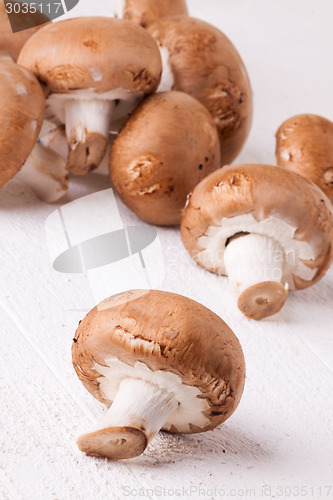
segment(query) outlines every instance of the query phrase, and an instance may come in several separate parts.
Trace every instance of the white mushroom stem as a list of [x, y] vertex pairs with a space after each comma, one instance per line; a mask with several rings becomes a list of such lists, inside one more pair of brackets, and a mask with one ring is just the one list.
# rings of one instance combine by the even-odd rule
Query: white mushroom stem
[[124, 12], [126, 4], [126, 0], [116, 0], [116, 6], [115, 17], [122, 19], [123, 17]]
[[160, 83], [157, 92], [163, 92], [170, 91], [173, 89], [175, 82], [173, 73], [171, 67], [170, 62], [169, 64], [170, 53], [167, 47], [160, 46], [159, 44], [159, 48], [162, 62], [162, 74]]
[[238, 304], [240, 308], [246, 315], [255, 319], [261, 319], [277, 312], [280, 310], [287, 296], [287, 285], [282, 283], [283, 277], [283, 268], [285, 260], [284, 251], [277, 241], [264, 235], [254, 234], [249, 234], [236, 237], [230, 241], [225, 251], [224, 258], [226, 273], [233, 288], [239, 300]]
[[105, 456], [112, 459], [125, 458], [131, 458], [142, 453], [153, 438], [166, 422], [171, 414], [176, 410], [178, 403], [173, 394], [158, 386], [142, 379], [124, 378], [120, 383], [116, 397], [111, 407], [93, 432], [82, 436], [78, 440], [78, 447], [87, 454]]
[[39, 142], [47, 148], [52, 150], [61, 156], [67, 164], [68, 158], [68, 144], [64, 125], [57, 125], [47, 121], [45, 119], [42, 128], [39, 135]]
[[106, 152], [111, 121], [115, 106], [115, 101], [100, 99], [67, 99], [65, 103], [65, 111], [66, 133], [69, 146], [68, 170], [78, 175], [84, 175], [90, 171], [98, 167]]
[[248, 234], [232, 239], [225, 250], [224, 258], [226, 270], [229, 280], [238, 296], [246, 289], [261, 282], [270, 281], [275, 281], [281, 284], [284, 258], [284, 252], [280, 245], [273, 239], [263, 235], [255, 234]]
[[65, 162], [60, 155], [38, 143], [37, 142], [26, 162], [22, 168], [15, 177], [29, 185], [40, 199], [45, 202], [50, 203], [54, 202], [61, 198], [67, 191], [68, 187], [68, 173]]
[[121, 381], [117, 395], [111, 407], [100, 423], [99, 429], [111, 427], [126, 426], [137, 428], [144, 431], [147, 437], [148, 444], [165, 423], [170, 415], [177, 407], [177, 402], [172, 394], [152, 383], [141, 379], [126, 378]]

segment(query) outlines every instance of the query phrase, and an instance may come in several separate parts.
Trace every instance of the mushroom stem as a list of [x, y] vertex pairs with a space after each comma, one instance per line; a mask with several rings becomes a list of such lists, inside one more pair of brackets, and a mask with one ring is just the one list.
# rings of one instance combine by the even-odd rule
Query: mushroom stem
[[40, 144], [36, 143], [30, 155], [16, 177], [31, 187], [38, 197], [40, 199], [45, 202], [50, 203], [54, 202], [61, 198], [67, 192], [68, 186], [68, 173], [66, 168], [66, 164], [62, 157], [52, 150], [47, 148]]
[[170, 53], [167, 47], [159, 45], [159, 47], [162, 63], [162, 71], [161, 80], [157, 92], [163, 92], [170, 91], [173, 89], [175, 82], [174, 76], [171, 67], [169, 63]]
[[259, 320], [274, 314], [278, 312], [283, 306], [288, 294], [288, 288], [282, 284], [283, 274], [283, 267], [285, 259], [284, 251], [277, 241], [264, 235], [254, 234], [248, 234], [236, 237], [229, 242], [225, 252], [224, 257], [226, 272], [238, 298], [238, 307], [248, 318]]
[[46, 120], [45, 119], [39, 136], [39, 142], [47, 148], [52, 150], [62, 157], [67, 164], [68, 156], [68, 144], [64, 125], [56, 125]]
[[126, 5], [126, 0], [116, 0], [115, 15], [116, 18], [122, 19], [123, 17], [124, 12]]
[[85, 175], [92, 170], [98, 167], [104, 156], [107, 148], [110, 125], [112, 116], [115, 106], [115, 102], [110, 100], [98, 99], [67, 99], [65, 105], [66, 134], [69, 146], [69, 153], [67, 169], [75, 175]]
[[106, 457], [112, 459], [123, 459], [132, 458], [142, 454], [150, 442], [177, 407], [177, 402], [174, 395], [152, 383], [141, 379], [126, 378], [121, 381], [115, 400], [112, 405], [97, 427], [93, 432], [80, 436], [77, 442], [79, 449], [89, 455]]

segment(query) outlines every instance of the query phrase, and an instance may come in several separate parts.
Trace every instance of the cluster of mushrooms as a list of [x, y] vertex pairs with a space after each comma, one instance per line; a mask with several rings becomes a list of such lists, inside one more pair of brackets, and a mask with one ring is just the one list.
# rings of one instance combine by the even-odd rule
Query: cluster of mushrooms
[[[255, 164], [231, 165], [240, 152], [248, 136], [252, 120], [252, 92], [246, 69], [235, 47], [223, 33], [210, 24], [190, 17], [184, 0], [121, 0], [115, 17], [84, 17], [53, 23], [12, 34], [4, 6], [0, 3], [0, 103], [3, 110], [0, 120], [0, 188], [17, 176], [31, 186], [43, 201], [55, 202], [67, 192], [70, 175], [86, 175], [108, 162], [112, 184], [125, 204], [144, 221], [161, 226], [180, 225], [183, 244], [196, 263], [212, 273], [227, 276], [237, 296], [239, 309], [249, 318], [260, 320], [280, 311], [290, 291], [309, 287], [323, 277], [333, 259], [333, 123], [319, 116], [301, 115], [287, 120], [277, 131], [277, 166]], [[243, 392], [245, 373], [244, 357], [238, 339], [223, 320], [201, 305], [187, 298], [161, 291], [131, 290], [105, 300], [94, 308], [79, 325], [73, 344], [73, 363], [79, 379], [93, 396], [110, 407], [102, 422], [78, 440], [78, 447], [87, 454], [122, 459], [140, 455], [160, 429], [178, 433], [200, 432], [212, 429], [224, 422], [235, 410]]]

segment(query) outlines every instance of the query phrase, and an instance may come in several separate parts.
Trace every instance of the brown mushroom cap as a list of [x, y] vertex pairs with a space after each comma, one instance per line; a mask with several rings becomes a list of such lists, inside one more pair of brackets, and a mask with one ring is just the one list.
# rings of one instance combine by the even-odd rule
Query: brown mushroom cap
[[[41, 25], [50, 21], [49, 18], [37, 10], [37, 13], [23, 13], [21, 8], [19, 13], [15, 14], [15, 22], [17, 29], [23, 30], [15, 33], [12, 30], [3, 0], [0, 0], [0, 54], [6, 54], [15, 61], [16, 61], [23, 46], [30, 37], [41, 28]], [[32, 25], [38, 25], [29, 29], [25, 29], [26, 26], [30, 26]], [[15, 2], [5, 2], [9, 3], [15, 4]]]
[[6, 61], [0, 61], [0, 108], [2, 111], [0, 118], [0, 188], [4, 186], [21, 168], [30, 154], [37, 140], [38, 136], [43, 120], [45, 103], [45, 99], [41, 88], [35, 77], [25, 69], [12, 62]]
[[[293, 238], [296, 242], [306, 242], [311, 248], [315, 259], [303, 263], [308, 269], [317, 269], [313, 279], [306, 280], [297, 275], [289, 276], [288, 286], [290, 290], [305, 288], [310, 286], [322, 278], [333, 259], [333, 215], [331, 206], [329, 201], [319, 188], [309, 181], [294, 172], [286, 171], [279, 167], [264, 165], [241, 165], [225, 167], [211, 174], [196, 187], [189, 199], [188, 205], [184, 212], [181, 225], [181, 232], [183, 243], [194, 260], [205, 268], [201, 256], [203, 249], [200, 243], [200, 238], [205, 235], [210, 227], [223, 227], [227, 218], [231, 221], [237, 216], [245, 214], [251, 214], [257, 222], [262, 222], [272, 217], [283, 220], [292, 227], [296, 228]], [[206, 268], [213, 273], [223, 274], [219, 265], [211, 265]], [[220, 250], [222, 254], [229, 241], [225, 241]], [[229, 237], [236, 236], [230, 233]]]
[[106, 400], [101, 390], [100, 375], [94, 368], [96, 363], [106, 367], [108, 357], [113, 355], [127, 365], [134, 366], [138, 361], [145, 364], [153, 373], [159, 371], [173, 373], [180, 377], [184, 385], [196, 387], [209, 405], [205, 415], [208, 419], [203, 428], [191, 426], [191, 422], [184, 423], [184, 428], [169, 427], [166, 422], [164, 429], [174, 432], [203, 432], [214, 428], [226, 420], [235, 410], [239, 403], [244, 388], [245, 370], [244, 356], [239, 341], [223, 320], [211, 311], [200, 304], [183, 296], [161, 291], [135, 290], [110, 297], [91, 310], [80, 324], [76, 333], [72, 349], [73, 365], [78, 376], [85, 387], [95, 398], [109, 406], [113, 402]]
[[185, 0], [125, 0], [123, 15], [123, 18], [131, 21], [145, 28], [146, 28], [156, 21], [167, 16], [182, 15], [187, 15], [188, 13], [187, 5]]
[[185, 92], [196, 98], [207, 107], [214, 119], [218, 129], [221, 145], [221, 155], [222, 165], [232, 162], [241, 150], [249, 133], [252, 121], [252, 92], [248, 76], [243, 61], [231, 41], [219, 30], [206, 22], [184, 16], [176, 16], [163, 19], [150, 26], [149, 31], [162, 48], [166, 47], [169, 53], [169, 63], [174, 79], [173, 89]]
[[68, 93], [79, 90], [92, 89], [99, 94], [119, 88], [130, 92], [141, 92], [145, 95], [154, 92], [159, 84], [161, 71], [161, 60], [158, 50], [154, 41], [146, 31], [133, 23], [124, 20], [104, 17], [81, 17], [67, 20], [45, 26], [29, 39], [22, 50], [19, 59], [19, 64], [34, 72], [38, 79], [44, 83], [51, 92]]
[[333, 122], [321, 116], [309, 114], [302, 114], [293, 117], [284, 122], [279, 128], [276, 134], [276, 152], [277, 162], [279, 166], [298, 173], [318, 185], [333, 204]]
[[113, 184], [125, 204], [140, 217], [147, 222], [162, 225], [180, 224], [181, 212], [185, 205], [187, 196], [200, 181], [210, 173], [220, 167], [220, 156], [218, 136], [213, 119], [203, 105], [189, 95], [179, 92], [166, 92], [150, 96], [136, 109], [114, 142], [110, 159], [110, 171]]

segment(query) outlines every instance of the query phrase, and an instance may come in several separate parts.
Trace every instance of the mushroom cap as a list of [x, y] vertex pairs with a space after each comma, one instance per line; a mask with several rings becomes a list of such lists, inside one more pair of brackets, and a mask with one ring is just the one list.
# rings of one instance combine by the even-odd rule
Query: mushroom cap
[[40, 81], [44, 82], [49, 90], [56, 93], [68, 93], [79, 90], [92, 89], [99, 93], [103, 93], [116, 89], [123, 89], [128, 92], [148, 94], [154, 92], [159, 84], [161, 72], [161, 58], [156, 44], [147, 31], [131, 22], [120, 19], [101, 17], [81, 17], [67, 20], [48, 25], [43, 28], [30, 38], [21, 51], [18, 63], [34, 72]]
[[[318, 187], [300, 175], [274, 166], [250, 164], [235, 166], [227, 166], [214, 172], [198, 184], [189, 199], [181, 222], [181, 234], [184, 245], [194, 260], [203, 267], [214, 273], [225, 274], [219, 265], [205, 266], [201, 257], [203, 250], [201, 238], [206, 236], [210, 228], [222, 228], [232, 224], [237, 216], [247, 215], [254, 218], [257, 223], [268, 221], [272, 218], [283, 220], [293, 229], [293, 240], [298, 244], [305, 242], [310, 248], [315, 258], [301, 263], [308, 269], [317, 269], [312, 279], [306, 280], [296, 275], [290, 276], [289, 289], [299, 289], [309, 287], [323, 277], [333, 259], [333, 212], [330, 202]], [[221, 240], [218, 257], [223, 256], [228, 240]], [[273, 235], [277, 238], [283, 238], [285, 228], [281, 228], [280, 235]], [[229, 240], [238, 234], [228, 233]], [[244, 229], [235, 231], [247, 231], [245, 222]]]
[[[132, 290], [106, 299], [88, 313], [80, 324], [76, 333], [72, 349], [73, 365], [78, 376], [85, 387], [95, 398], [109, 406], [112, 402], [106, 400], [101, 390], [100, 375], [94, 368], [95, 364], [106, 366], [108, 356], [113, 356], [133, 367], [138, 361], [145, 364], [152, 372], [169, 372], [181, 378], [184, 385], [196, 387], [200, 392], [200, 397], [206, 400], [209, 405], [205, 415], [208, 419], [204, 428], [199, 428], [190, 425], [190, 432], [200, 432], [212, 429], [226, 420], [234, 411], [238, 405], [244, 388], [245, 372], [244, 356], [238, 339], [222, 319], [201, 304], [180, 295], [161, 291], [147, 290]], [[170, 430], [174, 432], [184, 431], [173, 426]]]
[[212, 117], [203, 105], [189, 95], [179, 92], [171, 91], [150, 96], [137, 108], [113, 143], [110, 160], [110, 171], [113, 185], [126, 205], [146, 222], [163, 225], [180, 224], [182, 210], [185, 205], [187, 196], [200, 181], [210, 173], [220, 167], [220, 156], [218, 134]]
[[[17, 28], [23, 30], [13, 33], [3, 0], [0, 0], [0, 53], [8, 54], [14, 61], [16, 61], [22, 48], [28, 39], [41, 28], [41, 25], [50, 21], [48, 17], [38, 11], [35, 13], [23, 13], [21, 9], [19, 13], [15, 14], [15, 23]], [[29, 29], [25, 29], [26, 26], [30, 26], [33, 25], [37, 25]]]
[[230, 163], [235, 159], [245, 142], [249, 133], [252, 121], [252, 92], [248, 76], [243, 62], [233, 43], [217, 28], [203, 21], [185, 16], [174, 16], [159, 20], [148, 29], [161, 47], [166, 47], [169, 53], [169, 65], [174, 77], [173, 90], [179, 90], [187, 93], [196, 98], [207, 107], [214, 119], [220, 136], [222, 164]]
[[318, 185], [333, 204], [333, 122], [321, 116], [310, 114], [302, 114], [293, 117], [284, 122], [279, 128], [276, 134], [276, 152], [277, 162], [279, 166], [298, 173]]
[[145, 28], [146, 28], [159, 19], [167, 16], [182, 15], [187, 15], [188, 13], [187, 5], [185, 0], [125, 0], [124, 12], [123, 13], [123, 18], [131, 21]]
[[40, 85], [34, 76], [25, 69], [13, 62], [5, 61], [0, 61], [0, 109], [3, 110], [0, 117], [0, 188], [4, 186], [21, 168], [26, 161], [32, 150], [37, 140], [42, 125], [45, 105], [45, 100], [43, 92]]

